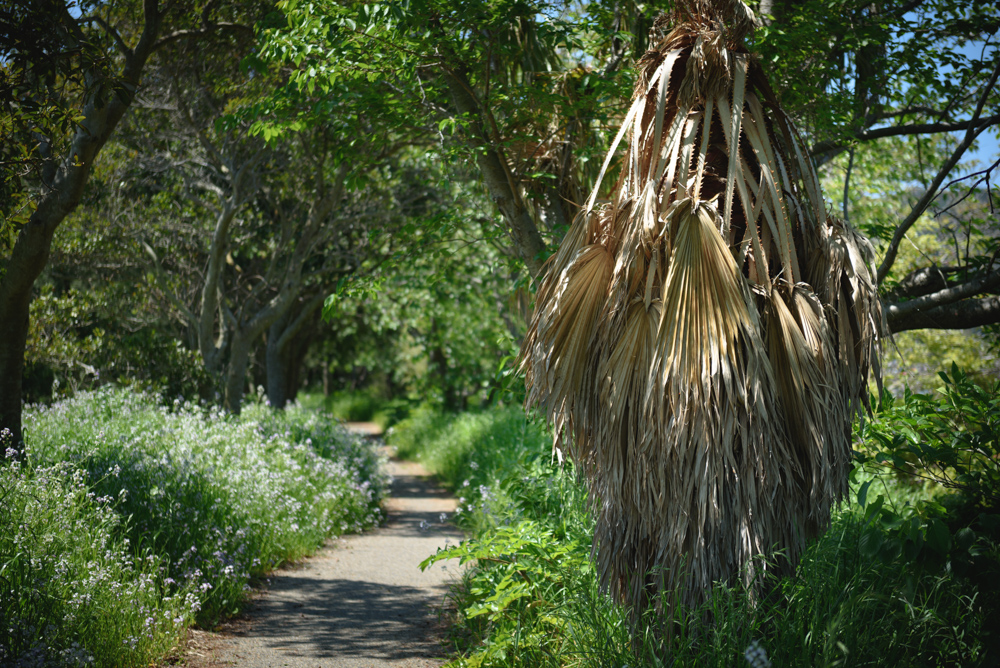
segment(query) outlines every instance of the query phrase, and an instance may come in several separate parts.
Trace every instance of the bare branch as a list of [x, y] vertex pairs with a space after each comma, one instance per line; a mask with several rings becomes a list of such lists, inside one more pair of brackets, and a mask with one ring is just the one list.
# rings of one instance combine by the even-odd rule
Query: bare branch
[[91, 22], [96, 23], [112, 38], [119, 49], [125, 57], [131, 57], [133, 53], [132, 49], [126, 44], [118, 31], [104, 20], [103, 17], [96, 15], [91, 15], [78, 20], [79, 23], [87, 23]]
[[[954, 132], [964, 130], [977, 130], [977, 134], [987, 127], [1000, 124], [1000, 115], [995, 115], [979, 120], [978, 114], [971, 119], [966, 121], [917, 124], [858, 130], [852, 135], [852, 140], [863, 141], [869, 141], [889, 137], [923, 134], [930, 134]], [[834, 141], [818, 142], [812, 149], [810, 153], [813, 157], [834, 152], [839, 152], [850, 147], [850, 142]], [[992, 82], [984, 92], [988, 93], [992, 88]]]
[[1000, 120], [1000, 116], [993, 116], [980, 123], [979, 119], [984, 105], [1000, 74], [1000, 62], [994, 68], [993, 72], [981, 95], [972, 118], [968, 123], [965, 136], [939, 171], [919, 201], [915, 204], [910, 213], [898, 226], [888, 246], [883, 260], [878, 269], [877, 277], [879, 284], [883, 281], [895, 261], [899, 246], [908, 231], [937, 195], [942, 182], [955, 166], [979, 134], [996, 121], [991, 119]]
[[986, 182], [987, 186], [986, 192], [989, 198], [990, 212], [993, 213], [994, 209], [989, 183], [990, 176], [993, 170], [1000, 166], [1000, 159], [997, 159], [992, 165], [985, 169], [954, 179], [946, 185], [942, 190], [946, 190], [955, 184], [972, 178], [979, 177], [968, 189], [962, 197], [950, 204], [944, 209], [935, 212], [935, 216], [946, 213], [969, 197], [981, 183]]
[[209, 159], [214, 161], [212, 164], [213, 167], [220, 170], [225, 163], [225, 160], [218, 148], [212, 143], [205, 133], [202, 125], [195, 122], [192, 115], [189, 107], [186, 103], [184, 94], [180, 89], [180, 83], [175, 72], [171, 71], [171, 76], [176, 94], [175, 98], [182, 116], [191, 131], [194, 132], [199, 142], [205, 150]]
[[1000, 322], [1000, 296], [993, 296], [974, 300], [966, 300], [938, 307], [925, 311], [917, 311], [904, 316], [887, 318], [890, 329], [896, 333], [917, 329], [964, 329], [983, 326]]
[[913, 299], [900, 303], [888, 305], [885, 310], [887, 318], [891, 321], [895, 319], [902, 319], [911, 314], [923, 311], [928, 311], [940, 306], [951, 304], [974, 295], [991, 291], [1000, 285], [1000, 270], [995, 270], [980, 277], [951, 288], [947, 288]]
[[144, 240], [139, 241], [148, 256], [151, 258], [154, 277], [158, 286], [170, 302], [179, 310], [189, 326], [193, 328], [197, 327], [198, 320], [192, 311], [177, 296], [174, 292], [167, 284], [165, 274], [163, 270], [158, 256], [153, 248]]

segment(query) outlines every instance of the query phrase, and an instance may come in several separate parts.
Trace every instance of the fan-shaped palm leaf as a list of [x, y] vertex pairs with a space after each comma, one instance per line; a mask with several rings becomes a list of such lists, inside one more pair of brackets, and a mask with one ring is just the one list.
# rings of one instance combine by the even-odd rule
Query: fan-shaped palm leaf
[[[847, 492], [851, 421], [866, 398], [868, 370], [875, 365], [883, 314], [875, 290], [871, 245], [845, 223], [826, 215], [818, 181], [791, 120], [779, 109], [760, 66], [741, 44], [753, 21], [751, 12], [737, 0], [695, 0], [656, 22], [661, 36], [641, 59], [633, 101], [588, 202], [552, 260], [538, 292], [536, 311], [521, 353], [531, 404], [542, 407], [586, 476], [597, 515], [594, 549], [603, 584], [617, 597], [640, 607], [654, 591], [668, 592], [674, 603], [700, 604], [714, 583], [741, 576], [758, 592], [765, 586], [767, 571], [752, 560], [757, 554], [782, 555], [771, 562], [779, 575], [795, 567], [807, 538], [827, 528], [832, 507]], [[611, 203], [594, 210], [597, 191], [620, 141], [628, 145]]]

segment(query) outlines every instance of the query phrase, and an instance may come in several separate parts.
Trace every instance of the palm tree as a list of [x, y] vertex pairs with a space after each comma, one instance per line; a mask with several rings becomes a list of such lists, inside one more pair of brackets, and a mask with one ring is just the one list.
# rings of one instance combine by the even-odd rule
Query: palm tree
[[[548, 264], [521, 356], [528, 386], [527, 404], [541, 407], [555, 427], [557, 449], [566, 450], [584, 473], [597, 517], [594, 544], [602, 585], [638, 613], [654, 595], [665, 594], [670, 617], [674, 605], [699, 606], [717, 582], [739, 579], [760, 596], [771, 577], [793, 571], [807, 539], [828, 528], [831, 509], [848, 491], [851, 422], [866, 401], [869, 369], [878, 378], [879, 338], [885, 326], [874, 283], [873, 249], [862, 235], [826, 212], [816, 174], [792, 121], [779, 107], [761, 67], [743, 45], [756, 19], [739, 0], [690, 0], [655, 24], [651, 49], [640, 59], [633, 100], [588, 202]], [[610, 202], [594, 207], [605, 171], [623, 137], [628, 146]]]

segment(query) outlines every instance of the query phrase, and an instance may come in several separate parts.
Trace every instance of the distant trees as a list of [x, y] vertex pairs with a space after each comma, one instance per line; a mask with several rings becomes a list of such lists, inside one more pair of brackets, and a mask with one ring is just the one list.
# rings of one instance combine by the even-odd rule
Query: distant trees
[[[395, 145], [365, 143], [365, 111], [324, 96], [326, 116], [318, 123], [270, 141], [249, 132], [255, 117], [245, 111], [275, 89], [281, 73], [241, 65], [253, 49], [253, 24], [274, 7], [266, 2], [230, 6], [217, 3], [172, 5], [169, 18], [155, 2], [83, 5], [84, 16], [57, 1], [37, 10], [17, 9], [5, 24], [4, 101], [21, 148], [4, 155], [5, 187], [21, 199], [5, 208], [4, 228], [10, 256], [4, 258], [1, 306], [19, 303], [23, 315], [5, 314], [2, 325], [10, 330], [0, 345], [0, 361], [11, 366], [3, 374], [4, 425], [20, 441], [21, 378], [32, 288], [44, 267], [55, 229], [84, 202], [83, 219], [100, 219], [103, 241], [116, 245], [103, 251], [105, 272], [81, 271], [46, 288], [49, 297], [34, 311], [50, 316], [76, 299], [84, 318], [55, 318], [77, 344], [59, 345], [55, 331], [35, 330], [34, 359], [61, 369], [77, 364], [96, 380], [98, 348], [129, 344], [123, 339], [100, 339], [115, 308], [124, 316], [139, 302], [160, 299], [162, 312], [173, 314], [176, 325], [158, 322], [199, 356], [205, 375], [190, 379], [204, 393], [216, 393], [229, 409], [239, 411], [250, 353], [267, 338], [268, 385], [279, 407], [294, 390], [289, 383], [308, 348], [301, 336], [340, 276], [358, 267], [365, 254], [377, 253], [404, 213], [379, 174]], [[104, 286], [118, 279], [144, 283], [142, 291], [111, 304]], [[84, 188], [108, 143], [116, 148], [96, 191]], [[78, 245], [65, 259], [96, 262], [101, 254]], [[317, 99], [286, 99], [283, 110], [294, 115]], [[54, 38], [43, 25], [52, 15], [60, 18]], [[146, 35], [138, 53], [127, 44], [135, 35]], [[147, 330], [156, 324], [148, 317], [129, 326]], [[54, 146], [64, 149], [62, 168], [52, 155]], [[77, 102], [85, 111], [81, 118], [74, 117]], [[81, 154], [72, 142], [91, 147]]]
[[0, 429], [9, 430], [15, 448], [21, 441], [21, 395], [25, 345], [33, 287], [47, 262], [55, 230], [81, 202], [93, 165], [138, 94], [145, 71], [155, 52], [168, 44], [251, 28], [225, 20], [229, 7], [224, 3], [129, 1], [108, 3], [43, 0], [38, 2], [5, 4], [0, 41], [0, 102], [4, 109], [4, 189], [11, 198], [4, 206], [3, 245], [0, 260]]

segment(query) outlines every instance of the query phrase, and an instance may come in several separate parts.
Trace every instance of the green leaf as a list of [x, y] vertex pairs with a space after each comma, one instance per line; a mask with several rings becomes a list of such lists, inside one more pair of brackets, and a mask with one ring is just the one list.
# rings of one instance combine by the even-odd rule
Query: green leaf
[[976, 537], [975, 533], [970, 528], [966, 527], [955, 533], [955, 544], [962, 550], [968, 551], [970, 547], [974, 544]]
[[862, 555], [869, 558], [873, 557], [878, 554], [882, 547], [884, 542], [883, 534], [879, 531], [874, 529], [869, 529], [862, 534], [859, 541], [859, 550]]
[[946, 525], [940, 519], [934, 518], [929, 521], [926, 531], [926, 538], [928, 546], [940, 555], [944, 556], [948, 553], [951, 547], [951, 535]]
[[873, 481], [869, 480], [864, 483], [859, 490], [857, 496], [857, 500], [862, 509], [866, 507], [867, 501], [867, 494], [870, 487]]

